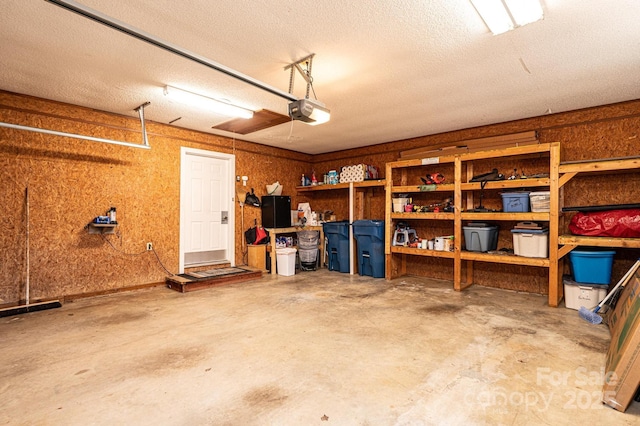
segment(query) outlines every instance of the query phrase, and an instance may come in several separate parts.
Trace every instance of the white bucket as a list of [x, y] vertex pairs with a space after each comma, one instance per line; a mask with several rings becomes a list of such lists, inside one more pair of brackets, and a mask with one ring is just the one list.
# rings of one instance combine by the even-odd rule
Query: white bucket
[[404, 212], [405, 210], [405, 205], [407, 205], [409, 201], [409, 198], [394, 198], [392, 199], [393, 205], [393, 212]]
[[436, 237], [435, 239], [434, 250], [439, 251], [444, 251], [445, 247], [445, 237]]

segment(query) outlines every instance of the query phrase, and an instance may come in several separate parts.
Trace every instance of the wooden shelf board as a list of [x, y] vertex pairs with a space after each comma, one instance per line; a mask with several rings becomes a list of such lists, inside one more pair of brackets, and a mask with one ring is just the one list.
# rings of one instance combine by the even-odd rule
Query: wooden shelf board
[[115, 234], [115, 228], [119, 225], [116, 223], [111, 223], [107, 224], [90, 222], [86, 228], [89, 234]]
[[395, 253], [416, 255], [429, 257], [450, 258], [454, 258], [454, 252], [440, 251], [430, 250], [415, 248], [400, 246], [391, 246], [391, 253]]
[[480, 261], [493, 263], [510, 264], [523, 265], [527, 266], [548, 267], [550, 263], [548, 258], [532, 258], [512, 255], [490, 254], [486, 253], [462, 251], [461, 254], [461, 259], [463, 260]]
[[632, 248], [640, 248], [640, 238], [625, 238], [603, 237], [596, 237], [572, 235], [560, 235], [557, 242], [562, 245], [577, 245], [601, 247], [609, 247]]
[[520, 147], [502, 148], [493, 150], [481, 151], [459, 155], [462, 161], [467, 161], [491, 158], [496, 158], [512, 156], [521, 156], [525, 154], [535, 154], [549, 156], [550, 148], [552, 144], [548, 143], [541, 143], [543, 144], [532, 145], [528, 145]]
[[463, 220], [483, 220], [506, 221], [550, 221], [550, 213], [546, 212], [526, 212], [522, 213], [488, 212], [463, 212], [461, 216]]
[[640, 168], [640, 157], [625, 157], [621, 158], [616, 158], [596, 160], [580, 161], [560, 163], [559, 168], [559, 173], [570, 173], [593, 172], [616, 171], [621, 170], [636, 169]]
[[430, 191], [423, 191], [419, 188], [423, 185], [394, 186], [392, 188], [392, 193], [426, 193], [446, 191], [449, 192], [453, 192], [455, 188], [453, 184], [438, 184], [434, 190]]
[[445, 212], [439, 213], [406, 213], [399, 212], [395, 213], [391, 213], [391, 219], [416, 219], [439, 220], [454, 220], [454, 213], [449, 213]]
[[[550, 178], [542, 178], [540, 179], [520, 179], [496, 181], [489, 181], [485, 186], [484, 190], [495, 189], [521, 188], [536, 187], [550, 187]], [[461, 183], [461, 190], [481, 190], [481, 182], [472, 182], [470, 183]]]
[[[329, 190], [349, 189], [349, 183], [339, 183], [334, 185], [326, 184], [306, 186], [297, 186], [296, 189], [299, 192], [324, 191]], [[367, 180], [360, 182], [353, 182], [354, 188], [379, 187], [385, 187], [385, 179], [380, 180]]]
[[437, 164], [452, 163], [455, 161], [457, 154], [449, 155], [438, 156], [416, 159], [399, 160], [397, 161], [387, 163], [387, 166], [393, 168], [397, 168], [416, 167], [433, 165]]

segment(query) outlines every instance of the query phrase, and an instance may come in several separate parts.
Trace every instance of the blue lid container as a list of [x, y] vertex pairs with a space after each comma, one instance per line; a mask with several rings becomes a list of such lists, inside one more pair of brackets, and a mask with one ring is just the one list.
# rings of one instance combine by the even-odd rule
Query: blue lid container
[[521, 192], [506, 192], [501, 194], [503, 201], [503, 212], [529, 212], [530, 207], [529, 194], [530, 192], [519, 191]]
[[569, 256], [573, 279], [579, 283], [585, 283], [609, 285], [611, 280], [611, 272], [615, 251], [577, 250], [570, 251]]

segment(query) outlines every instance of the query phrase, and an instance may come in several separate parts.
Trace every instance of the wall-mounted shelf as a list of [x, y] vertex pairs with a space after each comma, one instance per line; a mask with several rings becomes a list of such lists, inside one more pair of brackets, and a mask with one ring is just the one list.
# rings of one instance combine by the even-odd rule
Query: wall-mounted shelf
[[[418, 193], [441, 192], [446, 191], [450, 192], [454, 192], [454, 184], [437, 184], [439, 185], [434, 185], [435, 187], [428, 185], [423, 185], [401, 186], [393, 186], [391, 190], [394, 193]], [[434, 188], [425, 190], [424, 188], [430, 188]]]
[[349, 189], [351, 185], [355, 188], [380, 187], [385, 187], [385, 179], [379, 180], [367, 180], [359, 182], [342, 183], [334, 184], [324, 184], [305, 186], [297, 186], [296, 188], [297, 192], [302, 192], [325, 191], [330, 190]]
[[445, 220], [454, 220], [454, 213], [450, 212], [443, 212], [437, 213], [431, 212], [419, 213], [415, 212], [403, 213], [399, 212], [391, 213], [391, 219], [402, 219], [406, 220], [415, 219]]
[[521, 213], [487, 212], [463, 212], [460, 217], [464, 220], [473, 220], [475, 221], [480, 220], [503, 221], [549, 221], [551, 215], [547, 212], [529, 212]]
[[[550, 178], [544, 178], [540, 179], [534, 178], [528, 178], [526, 179], [520, 179], [496, 181], [487, 182], [484, 189], [488, 190], [495, 189], [510, 189], [536, 187], [550, 187]], [[480, 190], [482, 185], [478, 182], [470, 182], [468, 183], [461, 183], [461, 190]]]
[[90, 222], [92, 223], [87, 224], [86, 228], [87, 228], [89, 234], [114, 234], [117, 224], [102, 224], [96, 223]]

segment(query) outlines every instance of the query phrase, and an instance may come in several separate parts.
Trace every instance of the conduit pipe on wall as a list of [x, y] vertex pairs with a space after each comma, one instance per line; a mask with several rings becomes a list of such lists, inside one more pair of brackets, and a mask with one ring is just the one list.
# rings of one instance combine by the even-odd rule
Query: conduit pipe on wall
[[0, 122], [0, 127], [10, 128], [14, 129], [34, 132], [48, 134], [52, 135], [92, 141], [106, 143], [135, 148], [150, 149], [147, 136], [144, 118], [144, 107], [151, 103], [147, 102], [134, 109], [139, 113], [141, 123], [143, 144], [139, 144], [115, 140], [76, 134], [51, 130], [28, 126], [19, 125], [5, 122]]

